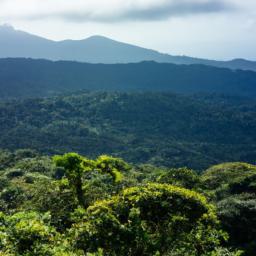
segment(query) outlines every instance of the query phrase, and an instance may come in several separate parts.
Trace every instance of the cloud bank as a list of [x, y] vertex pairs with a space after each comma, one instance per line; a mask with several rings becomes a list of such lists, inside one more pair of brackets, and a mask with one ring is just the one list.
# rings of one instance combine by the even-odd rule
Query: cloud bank
[[232, 10], [233, 6], [228, 0], [74, 0], [70, 1], [66, 0], [0, 0], [0, 18], [4, 19], [7, 18], [28, 20], [49, 18], [66, 20], [76, 22], [92, 21], [93, 22], [116, 22], [140, 20], [138, 21], [164, 20], [173, 17], [199, 14], [206, 13], [212, 13]]

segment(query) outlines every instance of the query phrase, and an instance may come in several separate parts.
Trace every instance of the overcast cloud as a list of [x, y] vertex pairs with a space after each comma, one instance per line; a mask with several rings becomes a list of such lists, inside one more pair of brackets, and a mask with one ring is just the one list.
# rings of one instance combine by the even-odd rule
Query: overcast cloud
[[2, 18], [33, 19], [39, 19], [48, 18], [69, 20], [79, 22], [87, 21], [102, 22], [117, 22], [133, 20], [133, 21], [140, 20], [163, 20], [172, 17], [197, 14], [200, 13], [208, 13], [228, 11], [233, 9], [235, 6], [226, 0], [144, 0], [91, 0], [9, 0], [0, 0], [0, 17]]

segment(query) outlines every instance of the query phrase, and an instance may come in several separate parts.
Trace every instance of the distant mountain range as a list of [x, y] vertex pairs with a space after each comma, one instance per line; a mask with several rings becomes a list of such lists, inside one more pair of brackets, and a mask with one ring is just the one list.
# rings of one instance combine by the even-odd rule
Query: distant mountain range
[[5, 58], [9, 57], [14, 58], [19, 57], [55, 60], [63, 60], [83, 62], [94, 63], [114, 64], [117, 63], [135, 63], [143, 61], [153, 61], [161, 63], [186, 64], [201, 64], [219, 67], [223, 67], [233, 69], [251, 70], [256, 72], [256, 62], [242, 59], [237, 59], [229, 61], [218, 61], [194, 58], [185, 56], [174, 56], [160, 53], [156, 51], [143, 48], [124, 43], [118, 42], [108, 38], [100, 36], [93, 36], [83, 40], [66, 40], [57, 42], [33, 35], [22, 31], [16, 30], [10, 26], [2, 25], [4, 26], [0, 26], [0, 58]]
[[127, 64], [94, 64], [64, 61], [55, 62], [47, 60], [40, 60], [17, 58], [10, 58], [8, 59], [0, 59], [0, 98], [21, 98], [49, 96], [61, 93], [70, 92], [80, 90], [101, 91], [125, 91], [142, 92], [149, 91], [154, 92], [158, 91], [165, 92], [170, 92], [186, 94], [201, 93], [215, 93], [245, 96], [256, 97], [256, 72], [251, 71], [233, 70], [202, 65], [177, 65], [168, 63], [146, 62]]

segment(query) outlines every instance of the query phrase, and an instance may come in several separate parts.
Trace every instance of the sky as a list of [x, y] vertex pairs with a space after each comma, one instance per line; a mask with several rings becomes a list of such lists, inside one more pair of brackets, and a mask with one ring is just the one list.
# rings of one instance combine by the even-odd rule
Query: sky
[[103, 35], [119, 41], [125, 42], [156, 50], [174, 55], [184, 55], [196, 57], [223, 60], [238, 58], [244, 58], [256, 60], [256, 0], [0, 0], [0, 24], [9, 24], [18, 29], [54, 40], [75, 39], [82, 39], [94, 35]]

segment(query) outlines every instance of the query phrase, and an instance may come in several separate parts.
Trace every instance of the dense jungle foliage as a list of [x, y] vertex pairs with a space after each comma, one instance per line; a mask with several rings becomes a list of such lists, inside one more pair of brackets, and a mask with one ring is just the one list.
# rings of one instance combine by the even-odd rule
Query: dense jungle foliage
[[128, 93], [80, 92], [56, 97], [41, 99], [16, 100], [0, 103], [0, 148], [5, 148], [11, 150], [26, 148], [31, 148], [48, 155], [61, 154], [74, 151], [92, 158], [105, 154], [110, 154], [132, 163], [148, 163], [159, 166], [176, 167], [187, 167], [198, 170], [203, 170], [212, 165], [224, 162], [240, 161], [254, 164], [256, 157], [256, 135], [255, 131], [256, 123], [256, 104], [254, 100], [247, 98], [211, 95], [184, 96], [168, 93]]
[[0, 150], [0, 256], [30, 255], [35, 256], [66, 256], [80, 255], [93, 256], [114, 255], [123, 256], [129, 255], [200, 256], [254, 256], [256, 249], [256, 166], [240, 162], [226, 163], [212, 166], [200, 173], [187, 168], [162, 168], [146, 164], [136, 165], [128, 163], [119, 158], [103, 155], [91, 159], [75, 153], [69, 153], [52, 157], [42, 155], [31, 149], [22, 149], [11, 152], [7, 150]]

